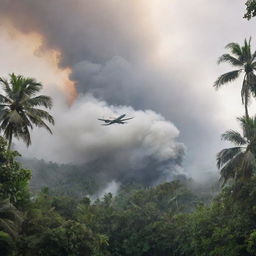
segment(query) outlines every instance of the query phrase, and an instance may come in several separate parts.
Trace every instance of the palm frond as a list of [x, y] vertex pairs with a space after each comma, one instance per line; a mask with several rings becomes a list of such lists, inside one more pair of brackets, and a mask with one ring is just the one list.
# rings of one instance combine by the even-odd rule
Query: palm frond
[[9, 111], [8, 120], [9, 118], [9, 123], [10, 123], [18, 125], [24, 125], [24, 121], [20, 114], [15, 110], [14, 110], [10, 112]]
[[21, 90], [22, 86], [22, 76], [20, 75], [16, 75], [13, 73], [9, 75], [10, 78], [10, 82], [12, 94], [13, 95], [17, 96]]
[[236, 145], [240, 145], [238, 146], [244, 145], [248, 142], [243, 138], [239, 132], [233, 130], [229, 130], [227, 131], [221, 135], [222, 140], [228, 141], [234, 143]]
[[13, 137], [14, 129], [13, 125], [12, 125], [8, 123], [7, 124], [3, 130], [4, 130], [4, 135], [5, 137], [8, 141]]
[[0, 95], [0, 102], [3, 103], [12, 103], [11, 99], [10, 99], [7, 97], [1, 94]]
[[18, 234], [18, 231], [16, 229], [16, 224], [11, 221], [7, 219], [1, 219], [0, 217], [0, 229], [2, 230], [11, 236], [11, 237], [16, 238], [17, 238]]
[[215, 81], [214, 86], [217, 89], [221, 87], [221, 86], [225, 84], [233, 81], [239, 77], [239, 75], [242, 71], [241, 68], [240, 70], [236, 70], [223, 74]]
[[54, 125], [54, 119], [48, 112], [41, 109], [35, 108], [26, 108], [26, 111], [27, 115], [32, 116], [37, 119], [41, 119], [46, 120], [50, 123]]
[[41, 127], [46, 128], [52, 135], [52, 132], [49, 126], [40, 118], [36, 117], [36, 116], [29, 113], [27, 113], [28, 116], [31, 122], [38, 127]]
[[41, 95], [39, 96], [27, 99], [24, 103], [25, 104], [26, 104], [30, 107], [40, 106], [44, 106], [46, 108], [51, 108], [52, 106], [52, 99], [50, 97], [43, 95]]
[[256, 76], [253, 72], [249, 72], [247, 75], [247, 78], [250, 90], [255, 97], [256, 95]]
[[0, 204], [0, 218], [6, 217], [10, 220], [17, 223], [21, 223], [22, 221], [22, 217], [20, 212], [10, 203], [9, 199], [1, 199]]
[[249, 38], [248, 42], [246, 38], [244, 41], [244, 44], [242, 48], [240, 49], [242, 49], [242, 53], [243, 57], [246, 62], [250, 62], [252, 58], [251, 51], [251, 38]]
[[237, 174], [236, 177], [236, 179], [247, 179], [251, 177], [255, 172], [256, 168], [256, 163], [255, 156], [250, 150], [246, 151], [243, 157], [240, 170]]
[[243, 136], [249, 141], [250, 141], [255, 138], [256, 134], [256, 117], [253, 118], [244, 116], [236, 119], [240, 122], [240, 125], [243, 131]]
[[237, 43], [232, 42], [232, 43], [227, 44], [225, 48], [230, 50], [232, 54], [233, 54], [238, 57], [240, 57], [242, 55], [242, 51], [240, 45]]
[[8, 199], [4, 199], [6, 200], [0, 200], [0, 229], [4, 231], [10, 235], [14, 238], [17, 238], [20, 226], [22, 222], [22, 217], [19, 211], [10, 203]]
[[43, 110], [40, 109], [30, 108], [28, 110], [27, 108], [26, 114], [31, 122], [38, 127], [41, 127], [46, 128], [52, 135], [52, 132], [50, 128], [43, 120], [47, 120], [49, 123], [54, 124], [54, 120], [52, 116], [47, 112]]
[[241, 66], [239, 67], [243, 66], [243, 63], [241, 61], [234, 57], [229, 54], [223, 54], [218, 60], [218, 64], [223, 63], [221, 62], [229, 63], [234, 66]]
[[7, 97], [11, 98], [12, 96], [12, 91], [9, 84], [7, 79], [3, 78], [0, 78], [0, 84], [2, 85], [3, 89], [7, 96]]
[[255, 59], [256, 57], [256, 50], [252, 55], [252, 61], [251, 59], [252, 63]]
[[42, 84], [35, 81], [36, 80], [32, 78], [28, 78], [23, 80], [23, 84], [22, 85], [24, 89], [24, 93], [29, 96], [33, 96], [34, 95], [41, 90], [42, 86]]
[[15, 135], [18, 139], [22, 139], [25, 143], [27, 146], [27, 148], [30, 144], [31, 146], [31, 139], [30, 132], [28, 128], [28, 126], [24, 126], [19, 129], [15, 129], [14, 133]]
[[234, 158], [237, 154], [242, 152], [243, 148], [241, 147], [232, 147], [234, 148], [229, 148], [221, 150], [217, 155], [217, 165], [218, 169], [219, 169], [228, 162]]
[[10, 112], [11, 111], [7, 108], [1, 108], [0, 111], [0, 122], [6, 120]]
[[221, 168], [220, 172], [221, 176], [220, 181], [222, 184], [224, 186], [228, 180], [236, 178], [235, 177], [237, 172], [241, 167], [241, 163], [243, 159], [244, 155], [244, 152], [240, 152], [233, 158], [229, 161]]

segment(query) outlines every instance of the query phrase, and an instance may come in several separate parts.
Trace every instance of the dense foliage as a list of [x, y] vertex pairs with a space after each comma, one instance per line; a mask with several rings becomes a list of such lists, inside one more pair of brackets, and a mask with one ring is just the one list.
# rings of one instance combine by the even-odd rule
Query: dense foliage
[[7, 142], [0, 136], [0, 198], [5, 199], [9, 198], [10, 202], [16, 206], [16, 207], [20, 208], [27, 204], [29, 200], [29, 189], [28, 185], [31, 175], [30, 170], [25, 169], [21, 167], [20, 163], [15, 161], [15, 157], [19, 156], [19, 153], [15, 151], [7, 151]]
[[254, 0], [247, 0], [246, 3], [246, 14], [244, 16], [245, 18], [250, 19], [251, 19], [251, 18], [256, 16], [256, 1]]
[[[229, 256], [242, 255], [256, 255], [256, 211], [255, 207], [256, 197], [256, 179], [252, 178], [245, 183], [239, 181], [233, 185], [224, 189], [210, 204], [206, 203], [205, 197], [191, 192], [187, 183], [177, 181], [162, 184], [148, 189], [133, 185], [121, 187], [118, 195], [106, 194], [104, 198], [93, 201], [87, 197], [75, 197], [55, 195], [46, 188], [28, 199], [28, 182], [30, 175], [28, 171], [23, 169], [15, 160], [17, 153], [7, 150], [6, 142], [1, 138], [1, 169], [10, 174], [15, 171], [17, 175], [24, 172], [29, 175], [15, 180], [1, 179], [1, 186], [6, 193], [1, 193], [0, 210], [0, 255], [8, 255], [81, 256], [159, 256], [167, 255], [186, 256], [214, 256], [225, 255]], [[10, 163], [6, 164], [7, 159], [11, 159]]]

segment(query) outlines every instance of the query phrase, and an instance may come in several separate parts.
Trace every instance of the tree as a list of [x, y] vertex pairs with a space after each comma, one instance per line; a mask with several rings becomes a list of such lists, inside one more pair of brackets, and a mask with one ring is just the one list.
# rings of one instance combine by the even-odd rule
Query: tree
[[[48, 190], [44, 189], [41, 193], [39, 193], [26, 212], [25, 218], [22, 227], [21, 238], [18, 244], [18, 255], [24, 255], [29, 256], [36, 255], [41, 256], [49, 255], [53, 256], [57, 255], [68, 256], [107, 256], [107, 237], [91, 229], [86, 224], [76, 221], [73, 216], [69, 215], [62, 216], [62, 214], [68, 211], [69, 209], [64, 210], [64, 205], [60, 208], [56, 207], [56, 198], [50, 195]], [[74, 210], [77, 208], [74, 205]], [[68, 204], [65, 206], [69, 208]], [[62, 200], [66, 200], [63, 197]]]
[[7, 150], [7, 143], [4, 138], [0, 136], [0, 198], [5, 199], [9, 198], [11, 203], [15, 205], [15, 206], [19, 208], [23, 208], [28, 203], [29, 199], [29, 189], [28, 185], [31, 177], [31, 173], [28, 169], [23, 169], [19, 162], [15, 161], [15, 157], [20, 156], [18, 152], [14, 151]]
[[21, 228], [22, 220], [21, 214], [17, 210], [13, 205], [11, 205], [8, 199], [2, 200], [4, 199], [0, 199], [0, 254], [3, 255], [13, 255], [12, 253], [15, 249], [15, 243], [18, 237]]
[[227, 191], [223, 190], [219, 196], [215, 198], [210, 206], [204, 206], [200, 207], [193, 213], [189, 217], [189, 225], [187, 231], [190, 239], [184, 242], [190, 242], [190, 246], [194, 249], [190, 255], [203, 256], [218, 256], [222, 255], [229, 256], [239, 256], [237, 255], [251, 256], [256, 254], [249, 254], [246, 248], [246, 239], [250, 231], [254, 229], [255, 223], [248, 212], [240, 206], [239, 202], [232, 197], [230, 193], [232, 191], [229, 187]]
[[32, 129], [34, 125], [38, 127], [43, 127], [47, 129], [51, 134], [52, 132], [49, 126], [44, 122], [47, 121], [54, 125], [54, 119], [47, 111], [37, 108], [42, 106], [50, 109], [52, 106], [52, 101], [50, 97], [43, 95], [35, 96], [42, 88], [42, 84], [38, 83], [35, 79], [31, 78], [26, 78], [20, 75], [11, 74], [8, 80], [0, 77], [0, 83], [2, 86], [4, 94], [0, 94], [0, 128], [4, 133], [4, 135], [8, 141], [8, 148], [9, 150], [11, 145], [13, 136], [24, 141], [28, 146], [31, 144], [30, 129]]
[[214, 85], [215, 88], [218, 89], [223, 85], [233, 81], [237, 79], [243, 73], [243, 80], [241, 92], [242, 103], [245, 107], [245, 115], [248, 119], [249, 116], [248, 111], [248, 103], [252, 92], [255, 97], [256, 91], [256, 77], [254, 73], [256, 69], [256, 60], [255, 62], [256, 54], [256, 50], [253, 54], [251, 51], [251, 39], [248, 41], [245, 39], [243, 47], [233, 42], [227, 45], [226, 48], [230, 50], [232, 54], [224, 54], [219, 58], [218, 63], [226, 62], [237, 68], [234, 70], [221, 75], [215, 82]]
[[245, 13], [244, 18], [247, 18], [248, 20], [251, 19], [251, 18], [256, 16], [256, 1], [254, 0], [249, 0], [245, 3], [246, 7], [246, 15]]
[[[196, 208], [198, 202], [197, 197], [193, 194], [188, 195], [188, 192], [180, 182], [173, 182], [161, 184], [155, 187], [149, 188], [142, 188], [135, 185], [121, 186], [121, 190], [115, 198], [110, 194], [106, 194], [103, 199], [97, 200], [90, 205], [87, 200], [77, 207], [77, 219], [95, 232], [107, 235], [109, 239], [109, 250], [111, 255], [116, 256], [145, 256], [182, 255], [177, 252], [181, 250], [181, 245], [186, 248], [186, 252], [190, 251], [189, 244], [184, 245], [185, 235], [182, 230], [179, 232], [183, 233], [179, 237], [183, 239], [181, 243], [176, 239], [178, 227], [177, 220], [174, 216], [177, 214], [187, 212]], [[174, 198], [178, 205], [170, 201]], [[178, 223], [185, 223], [182, 219]], [[193, 255], [189, 253], [184, 255]]]
[[22, 222], [22, 218], [21, 215], [15, 207], [11, 204], [10, 203], [8, 199], [3, 200], [2, 198], [0, 201], [0, 229], [1, 231], [6, 233], [12, 237], [13, 238], [17, 238], [20, 228]]
[[223, 149], [217, 155], [217, 165], [220, 170], [221, 168], [221, 177], [224, 185], [229, 179], [242, 180], [247, 180], [253, 176], [256, 170], [256, 117], [251, 118], [241, 117], [243, 118], [238, 118], [243, 132], [243, 136], [238, 132], [233, 130], [229, 130], [222, 134], [222, 139], [231, 142], [235, 144], [235, 147]]

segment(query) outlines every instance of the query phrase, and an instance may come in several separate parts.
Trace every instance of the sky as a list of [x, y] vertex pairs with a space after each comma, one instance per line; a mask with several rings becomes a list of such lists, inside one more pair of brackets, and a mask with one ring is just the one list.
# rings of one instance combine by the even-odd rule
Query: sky
[[[52, 112], [56, 120], [56, 125], [53, 129], [55, 135], [51, 136], [47, 132], [34, 129], [32, 138], [33, 144], [28, 150], [21, 142], [16, 142], [16, 147], [27, 157], [35, 157], [58, 162], [70, 162], [79, 164], [97, 162], [101, 163], [98, 168], [110, 175], [111, 179], [118, 182], [128, 175], [151, 177], [150, 182], [158, 182], [171, 178], [173, 173], [184, 173], [197, 179], [202, 179], [212, 173], [217, 173], [215, 161], [217, 152], [227, 145], [220, 141], [220, 136], [226, 129], [238, 129], [236, 118], [244, 113], [240, 97], [240, 79], [216, 92], [213, 87], [214, 82], [220, 74], [230, 70], [228, 65], [217, 65], [217, 58], [225, 52], [224, 46], [232, 41], [242, 43], [244, 39], [252, 36], [252, 46], [256, 45], [255, 20], [248, 21], [242, 18], [245, 11], [244, 2], [240, 0], [196, 0], [192, 1], [166, 0], [128, 0], [124, 1], [116, 0], [54, 0], [50, 1], [28, 0], [0, 0], [0, 76], [6, 76], [12, 72], [34, 77], [45, 85], [44, 92], [54, 98], [55, 105]], [[123, 113], [136, 117], [126, 126], [101, 127], [96, 118], [115, 116]], [[252, 113], [255, 108], [253, 104], [250, 109]], [[123, 167], [125, 161], [127, 166]]]

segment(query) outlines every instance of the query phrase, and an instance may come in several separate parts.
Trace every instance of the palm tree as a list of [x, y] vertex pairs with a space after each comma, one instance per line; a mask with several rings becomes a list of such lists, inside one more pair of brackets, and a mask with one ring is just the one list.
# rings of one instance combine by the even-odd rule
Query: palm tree
[[230, 50], [232, 54], [224, 54], [219, 58], [218, 63], [226, 62], [237, 68], [234, 70], [221, 75], [215, 82], [214, 85], [215, 88], [218, 89], [223, 85], [227, 83], [235, 80], [241, 75], [243, 75], [243, 80], [241, 92], [242, 103], [245, 107], [245, 115], [248, 119], [249, 116], [248, 111], [248, 105], [251, 94], [256, 95], [256, 77], [254, 73], [256, 69], [256, 60], [255, 62], [256, 54], [256, 50], [252, 55], [251, 50], [251, 37], [248, 42], [245, 38], [243, 47], [234, 42], [227, 45], [226, 48]]
[[42, 88], [42, 84], [38, 83], [35, 79], [31, 78], [26, 78], [20, 75], [10, 74], [9, 80], [0, 77], [0, 84], [2, 87], [4, 94], [0, 94], [0, 128], [4, 133], [4, 135], [8, 141], [8, 148], [9, 150], [11, 145], [13, 136], [24, 141], [28, 146], [31, 144], [30, 129], [33, 129], [33, 125], [46, 128], [51, 134], [52, 132], [49, 126], [45, 122], [45, 120], [54, 125], [54, 119], [47, 111], [37, 108], [42, 106], [50, 109], [52, 106], [52, 101], [50, 97], [43, 95], [36, 95]]
[[9, 199], [0, 199], [0, 230], [6, 233], [12, 237], [13, 239], [17, 238], [22, 222], [22, 217], [20, 213], [9, 201]]
[[2, 199], [1, 197], [0, 202], [0, 255], [13, 255], [13, 251], [15, 248], [15, 244], [17, 240], [19, 233], [21, 229], [22, 219], [22, 217], [19, 211], [10, 203], [8, 199]]
[[256, 116], [253, 118], [248, 118], [244, 117], [238, 118], [243, 132], [242, 136], [239, 132], [233, 130], [229, 130], [222, 134], [222, 139], [234, 143], [235, 147], [224, 149], [220, 151], [217, 155], [217, 165], [220, 170], [221, 175], [221, 179], [223, 182], [223, 186], [229, 179], [242, 180], [247, 180], [251, 178], [255, 174], [256, 168]]

